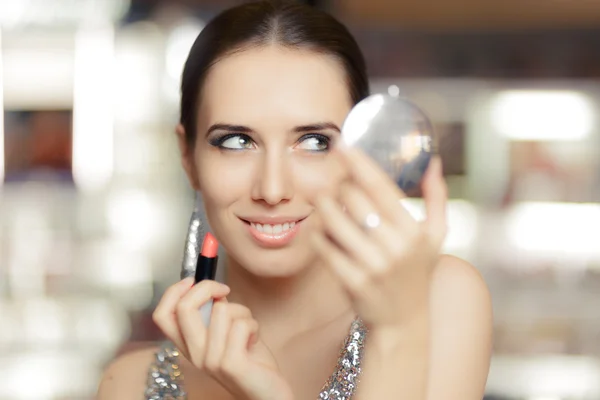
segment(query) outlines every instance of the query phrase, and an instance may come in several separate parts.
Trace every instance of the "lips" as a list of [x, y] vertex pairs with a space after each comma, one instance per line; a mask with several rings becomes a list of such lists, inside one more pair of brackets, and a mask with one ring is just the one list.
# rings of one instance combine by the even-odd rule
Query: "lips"
[[299, 231], [303, 221], [306, 217], [298, 219], [292, 218], [258, 218], [251, 220], [241, 219], [247, 227], [252, 238], [262, 247], [273, 248], [282, 247], [290, 243]]

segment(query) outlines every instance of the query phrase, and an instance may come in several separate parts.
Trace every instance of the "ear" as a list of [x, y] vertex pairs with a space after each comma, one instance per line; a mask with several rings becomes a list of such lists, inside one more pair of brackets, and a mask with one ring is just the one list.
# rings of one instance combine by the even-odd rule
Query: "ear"
[[200, 186], [195, 163], [194, 154], [194, 147], [189, 145], [188, 141], [186, 138], [185, 129], [182, 124], [178, 124], [175, 131], [177, 136], [181, 159], [181, 163], [184, 170], [192, 187], [196, 191], [200, 191]]

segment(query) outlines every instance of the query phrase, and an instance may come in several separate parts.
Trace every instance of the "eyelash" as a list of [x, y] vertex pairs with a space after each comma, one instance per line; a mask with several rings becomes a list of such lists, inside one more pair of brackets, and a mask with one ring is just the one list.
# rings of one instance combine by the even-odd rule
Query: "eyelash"
[[228, 134], [225, 134], [221, 136], [214, 137], [209, 139], [209, 144], [215, 147], [225, 150], [234, 151], [238, 151], [242, 149], [235, 149], [227, 148], [222, 146], [224, 142], [230, 139], [235, 137], [239, 137], [244, 138], [251, 142], [253, 142], [253, 141], [248, 135], [239, 133], [232, 133]]
[[[222, 150], [231, 151], [240, 151], [246, 149], [234, 149], [223, 146], [223, 143], [232, 138], [237, 137], [244, 138], [250, 142], [254, 142], [251, 137], [245, 134], [239, 133], [231, 133], [229, 134], [224, 134], [224, 135], [212, 138], [209, 140], [209, 144]], [[315, 153], [328, 151], [330, 148], [332, 139], [326, 135], [322, 134], [311, 133], [302, 136], [298, 141], [300, 143], [306, 140], [315, 138], [320, 140], [326, 143], [327, 148], [323, 150], [307, 150], [307, 151]]]
[[323, 142], [325, 143], [326, 147], [324, 150], [306, 150], [308, 151], [317, 153], [318, 152], [327, 152], [330, 148], [332, 139], [329, 137], [323, 134], [311, 133], [312, 134], [307, 134], [302, 136], [299, 140], [300, 143], [309, 139], [318, 139]]

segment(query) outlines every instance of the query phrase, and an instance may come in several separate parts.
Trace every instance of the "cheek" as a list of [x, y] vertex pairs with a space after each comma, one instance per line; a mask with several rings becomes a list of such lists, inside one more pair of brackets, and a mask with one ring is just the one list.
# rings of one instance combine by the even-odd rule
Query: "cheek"
[[333, 155], [328, 155], [323, 158], [318, 160], [304, 159], [297, 159], [294, 164], [293, 173], [297, 191], [301, 193], [310, 203], [314, 203], [317, 197], [322, 194], [327, 194], [334, 195], [336, 194], [340, 184], [344, 178], [344, 172], [338, 160]]
[[255, 174], [255, 169], [252, 163], [242, 157], [222, 155], [218, 152], [212, 151], [200, 152], [197, 160], [198, 176], [201, 190], [206, 206], [212, 210], [216, 208], [226, 207], [242, 197], [247, 195], [250, 189], [252, 182], [252, 178]]

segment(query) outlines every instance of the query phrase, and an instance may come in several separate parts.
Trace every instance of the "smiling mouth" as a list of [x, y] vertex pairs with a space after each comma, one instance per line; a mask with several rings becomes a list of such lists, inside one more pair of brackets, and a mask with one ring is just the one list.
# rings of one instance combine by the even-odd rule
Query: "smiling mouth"
[[254, 229], [261, 233], [269, 235], [275, 235], [284, 234], [294, 229], [296, 225], [302, 222], [306, 217], [299, 220], [287, 222], [279, 224], [263, 224], [242, 219], [241, 220], [248, 225], [249, 225]]

